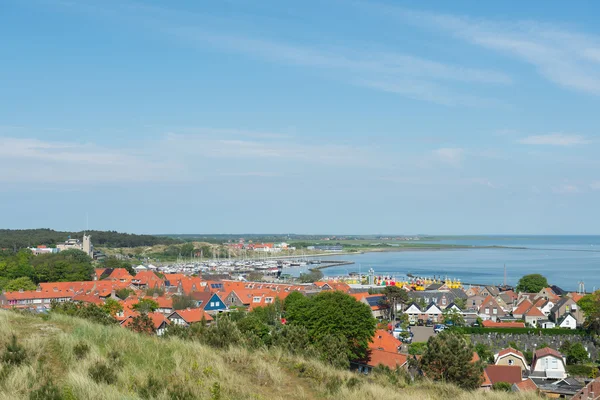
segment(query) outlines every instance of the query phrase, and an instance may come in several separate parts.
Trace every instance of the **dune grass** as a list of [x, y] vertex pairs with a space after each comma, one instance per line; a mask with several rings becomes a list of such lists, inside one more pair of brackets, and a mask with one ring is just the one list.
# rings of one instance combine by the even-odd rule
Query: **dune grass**
[[361, 400], [376, 399], [456, 399], [536, 399], [535, 395], [526, 396], [503, 393], [466, 392], [451, 385], [427, 382], [412, 383], [408, 379], [379, 374], [364, 376], [348, 371], [337, 370], [316, 361], [293, 356], [276, 349], [250, 351], [243, 348], [215, 349], [192, 342], [138, 335], [122, 328], [102, 326], [87, 321], [59, 315], [43, 318], [0, 310], [0, 358], [14, 333], [25, 350], [26, 359], [18, 365], [0, 363], [0, 399], [107, 399], [211, 399], [216, 400], [235, 399], [274, 400], [307, 399]]

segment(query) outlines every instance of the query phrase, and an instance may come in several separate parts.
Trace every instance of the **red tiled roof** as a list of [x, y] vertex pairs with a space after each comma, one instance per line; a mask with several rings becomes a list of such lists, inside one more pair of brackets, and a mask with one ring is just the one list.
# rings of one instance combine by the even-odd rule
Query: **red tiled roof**
[[498, 353], [498, 357], [502, 357], [511, 353], [519, 356], [525, 359], [525, 358], [522, 352], [513, 348], [510, 347], [502, 350]]
[[399, 354], [396, 352], [390, 352], [382, 350], [374, 349], [370, 349], [367, 364], [372, 367], [375, 367], [379, 365], [383, 365], [393, 370], [398, 366], [402, 366], [407, 363], [408, 357], [404, 354]]
[[178, 310], [173, 312], [170, 316], [176, 313], [188, 323], [200, 322], [202, 320], [203, 316], [207, 322], [211, 321], [214, 319], [202, 309], [196, 308], [197, 309], [192, 309]]
[[526, 299], [522, 301], [513, 312], [513, 315], [517, 314], [518, 315], [522, 315], [526, 313], [533, 305], [528, 299]]
[[535, 351], [535, 356], [536, 358], [540, 358], [546, 356], [551, 355], [559, 358], [562, 359], [562, 354], [556, 350], [548, 347], [546, 347]]
[[71, 299], [74, 301], [79, 301], [87, 303], [93, 303], [99, 305], [104, 303], [103, 299], [96, 295], [90, 294], [77, 294]]
[[369, 348], [375, 350], [384, 350], [382, 351], [397, 353], [398, 351], [398, 347], [402, 345], [402, 343], [386, 330], [379, 329], [378, 331], [377, 329], [373, 338], [373, 342], [369, 344]]
[[486, 370], [484, 370], [482, 374], [483, 376], [483, 381], [480, 387], [488, 387], [492, 386], [492, 382], [489, 377]]
[[524, 328], [525, 326], [526, 325], [522, 322], [495, 322], [490, 320], [486, 320], [484, 321], [483, 322], [483, 327], [488, 328]]
[[164, 321], [166, 324], [170, 324], [170, 322], [162, 313], [156, 312], [152, 312], [154, 313], [148, 313], [148, 316], [152, 319], [154, 326], [155, 329], [158, 329], [162, 324]]
[[[595, 380], [591, 382], [583, 388], [576, 394], [571, 398], [575, 400], [582, 400], [586, 400], [590, 399], [592, 400], [596, 400], [600, 398], [600, 378], [596, 378]], [[594, 397], [591, 396], [593, 392]]]
[[489, 365], [484, 369], [493, 384], [500, 382], [506, 382], [511, 384], [518, 383], [522, 381], [522, 376], [521, 367], [517, 366], [499, 365]]
[[516, 385], [520, 391], [526, 392], [527, 391], [534, 391], [538, 390], [536, 385], [532, 380], [528, 378], [518, 383], [516, 383]]
[[540, 310], [537, 307], [533, 306], [525, 313], [524, 314], [525, 316], [534, 317], [545, 317], [545, 314]]

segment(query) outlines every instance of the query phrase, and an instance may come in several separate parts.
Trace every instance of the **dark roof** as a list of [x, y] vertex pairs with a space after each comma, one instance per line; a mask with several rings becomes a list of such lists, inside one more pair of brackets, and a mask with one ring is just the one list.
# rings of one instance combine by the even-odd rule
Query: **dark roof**
[[444, 285], [440, 283], [436, 283], [435, 284], [431, 284], [425, 288], [427, 289], [425, 290], [438, 290]]
[[556, 294], [560, 296], [562, 296], [568, 293], [561, 288], [555, 285], [550, 286], [550, 287], [554, 292]]
[[375, 306], [381, 305], [381, 302], [385, 300], [385, 296], [383, 295], [372, 295], [365, 297], [366, 302], [367, 300], [368, 305], [372, 307]]

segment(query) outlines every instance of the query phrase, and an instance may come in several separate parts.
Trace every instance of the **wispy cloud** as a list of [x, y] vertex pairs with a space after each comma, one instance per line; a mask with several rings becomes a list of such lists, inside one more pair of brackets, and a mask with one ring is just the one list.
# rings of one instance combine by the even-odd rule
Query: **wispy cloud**
[[[484, 107], [496, 103], [491, 99], [470, 94], [477, 85], [510, 85], [514, 80], [507, 74], [498, 70], [479, 68], [428, 59], [404, 52], [382, 49], [380, 43], [360, 44], [347, 41], [341, 46], [338, 41], [331, 45], [326, 42], [300, 43], [284, 40], [267, 35], [258, 35], [241, 29], [242, 24], [234, 24], [226, 20], [215, 21], [203, 14], [185, 12], [167, 8], [126, 3], [107, 8], [99, 14], [118, 22], [162, 33], [189, 45], [243, 55], [267, 62], [304, 67], [321, 77], [341, 81], [351, 85], [398, 94], [408, 98], [450, 106]], [[76, 2], [65, 6], [87, 12], [91, 10], [80, 8]], [[95, 9], [104, 7], [102, 2], [94, 3]], [[371, 50], [376, 47], [381, 50]]]
[[589, 184], [590, 189], [595, 190], [600, 190], [600, 181], [595, 181]]
[[437, 158], [441, 162], [451, 165], [456, 166], [460, 165], [464, 157], [465, 150], [461, 148], [441, 148], [433, 151], [433, 153]]
[[367, 8], [374, 9], [426, 29], [445, 31], [460, 39], [487, 49], [502, 52], [534, 66], [539, 73], [547, 79], [563, 87], [600, 96], [600, 37], [576, 32], [558, 25], [534, 21], [500, 21], [410, 10], [389, 6], [368, 4]]
[[566, 183], [566, 184], [557, 185], [552, 187], [552, 191], [557, 194], [577, 194], [581, 192], [581, 190], [577, 185], [571, 184]]
[[520, 144], [537, 145], [566, 146], [580, 145], [590, 143], [590, 141], [583, 136], [579, 135], [556, 133], [551, 134], [529, 136], [518, 140]]

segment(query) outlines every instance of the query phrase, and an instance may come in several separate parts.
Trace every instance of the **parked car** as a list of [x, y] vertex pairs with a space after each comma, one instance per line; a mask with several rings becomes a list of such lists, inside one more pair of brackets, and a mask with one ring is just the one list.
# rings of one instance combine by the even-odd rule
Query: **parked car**
[[434, 333], [439, 333], [443, 331], [447, 328], [446, 325], [440, 324], [438, 324], [434, 326]]
[[433, 321], [430, 319], [429, 318], [426, 322], [425, 326], [428, 327], [432, 327], [433, 325]]
[[424, 321], [420, 319], [419, 319], [417, 323], [418, 326], [424, 326]]
[[410, 326], [414, 326], [416, 325], [416, 321], [412, 320], [410, 322], [409, 320], [409, 324]]

